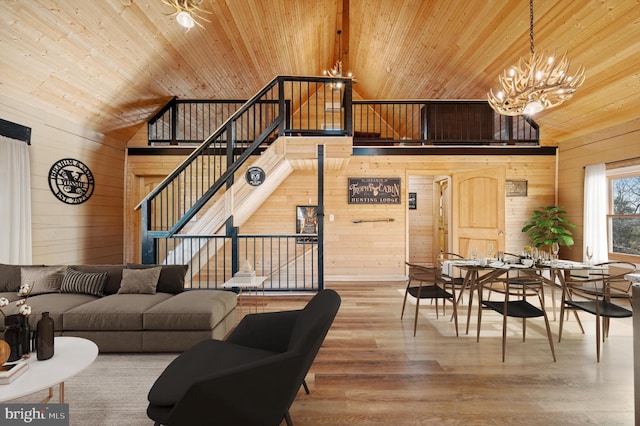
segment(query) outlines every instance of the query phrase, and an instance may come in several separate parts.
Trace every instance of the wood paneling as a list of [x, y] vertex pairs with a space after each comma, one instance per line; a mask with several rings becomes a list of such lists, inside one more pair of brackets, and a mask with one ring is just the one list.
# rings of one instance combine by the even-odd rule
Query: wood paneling
[[[247, 99], [277, 75], [319, 75], [339, 59], [337, 30], [343, 30], [342, 51], [345, 71], [353, 71], [358, 81], [354, 90], [364, 99], [486, 99], [487, 91], [498, 84], [498, 75], [529, 52], [528, 3], [522, 0], [476, 1], [301, 0], [205, 1], [202, 6], [211, 13], [203, 15], [210, 21], [187, 32], [176, 24], [168, 7], [158, 0], [64, 0], [0, 1], [0, 48], [4, 58], [0, 73], [3, 95], [16, 100], [32, 97], [46, 113], [72, 116], [86, 128], [105, 134], [118, 130], [124, 137], [116, 142], [122, 146], [153, 113], [171, 97], [188, 98]], [[573, 99], [562, 106], [536, 116], [546, 143], [555, 144], [564, 140], [586, 135], [635, 119], [640, 105], [640, 74], [636, 71], [640, 58], [640, 9], [637, 0], [536, 0], [535, 5], [536, 50], [567, 52], [574, 70], [580, 63], [586, 67], [586, 80]]]
[[[436, 176], [444, 176], [452, 173], [501, 166], [506, 167], [507, 179], [525, 179], [529, 181], [529, 196], [508, 201], [506, 232], [507, 252], [518, 252], [529, 240], [520, 230], [534, 206], [550, 204], [554, 199], [555, 158], [550, 156], [489, 156], [485, 157], [447, 156], [381, 156], [376, 157], [352, 157], [343, 169], [330, 169], [325, 171], [325, 275], [331, 279], [403, 279], [405, 272], [404, 263], [410, 251], [409, 221], [410, 215], [407, 205], [409, 178], [427, 181]], [[241, 233], [295, 234], [295, 206], [317, 204], [317, 170], [310, 168], [296, 169], [240, 228]], [[348, 177], [401, 177], [402, 203], [398, 205], [362, 205], [348, 204], [347, 181]], [[178, 164], [179, 158], [164, 159], [149, 157], [129, 157], [128, 176], [160, 175], [168, 173], [171, 162]], [[412, 255], [433, 258], [432, 246]], [[429, 202], [426, 195], [420, 194], [419, 206], [426, 206]], [[127, 241], [133, 244], [136, 236], [127, 231]], [[322, 138], [311, 139], [307, 142], [315, 146]], [[127, 248], [127, 253], [137, 253], [138, 247]], [[329, 221], [329, 215], [334, 215], [334, 222]], [[137, 204], [141, 198], [126, 205]], [[430, 225], [430, 234], [434, 232]]]
[[573, 231], [575, 244], [571, 249], [561, 248], [560, 257], [582, 261], [583, 235], [584, 167], [593, 164], [614, 162], [632, 158], [636, 159], [640, 158], [640, 118], [633, 121], [606, 131], [594, 133], [588, 136], [570, 140], [560, 146], [559, 152], [558, 181], [558, 203], [568, 211], [567, 218], [578, 227]]
[[[52, 114], [38, 109], [38, 105], [27, 105], [0, 95], [0, 116], [32, 128], [32, 142], [29, 149], [31, 172], [32, 200], [32, 262], [39, 264], [122, 263], [123, 237], [123, 225], [124, 151], [115, 140], [117, 136], [96, 133], [82, 127], [81, 123], [71, 121], [75, 118]], [[95, 183], [93, 195], [85, 202], [78, 205], [65, 204], [56, 198], [49, 188], [48, 173], [52, 165], [63, 158], [74, 158], [86, 164], [93, 174]]]
[[[211, 22], [187, 32], [177, 26], [160, 2], [107, 0], [100, 2], [36, 0], [0, 2], [0, 47], [2, 51], [0, 115], [34, 129], [33, 161], [35, 260], [44, 262], [89, 261], [87, 252], [104, 245], [100, 258], [113, 261], [131, 248], [117, 249], [107, 238], [59, 239], [50, 229], [67, 230], [66, 235], [86, 235], [113, 228], [113, 235], [123, 234], [122, 215], [128, 220], [131, 210], [123, 205], [124, 145], [145, 145], [145, 121], [171, 98], [249, 98], [276, 75], [318, 75], [338, 59], [336, 31], [343, 24], [346, 44], [343, 49], [346, 68], [356, 74], [355, 99], [484, 99], [487, 90], [496, 84], [498, 74], [528, 52], [528, 7], [523, 1], [484, 2], [353, 0], [344, 13], [342, 0], [206, 2]], [[636, 0], [570, 1], [540, 0], [536, 1], [536, 48], [566, 50], [574, 65], [585, 64], [587, 75], [586, 83], [567, 104], [538, 115], [543, 145], [561, 145], [559, 202], [566, 205], [576, 223], [581, 224], [581, 165], [636, 156], [640, 79], [637, 69], [640, 58], [640, 9]], [[522, 220], [534, 206], [555, 202], [554, 167], [548, 159], [495, 157], [507, 164], [507, 178], [528, 179], [530, 196], [507, 198], [508, 251], [517, 251], [526, 241], [519, 231]], [[405, 221], [354, 226], [349, 219], [372, 216], [405, 217], [404, 207], [382, 208], [344, 207], [344, 173], [329, 179], [330, 199], [337, 211], [333, 238], [337, 247], [358, 249], [386, 244], [377, 237], [382, 233], [406, 235]], [[77, 157], [88, 164], [96, 176], [96, 192], [87, 204], [70, 209], [51, 199], [44, 176], [58, 156]], [[412, 167], [424, 174], [443, 174], [493, 165], [494, 159], [473, 158], [401, 159], [377, 157], [349, 163], [347, 174], [367, 176], [401, 174], [405, 183]], [[387, 250], [399, 250], [403, 255], [389, 259], [381, 249], [372, 256], [356, 255], [354, 263], [375, 272], [400, 270], [406, 250], [405, 240], [391, 242]], [[166, 157], [144, 167], [151, 175], [174, 168]], [[78, 246], [74, 255], [58, 248]], [[349, 268], [339, 265], [336, 274], [346, 274]], [[310, 165], [299, 163], [301, 171]]]

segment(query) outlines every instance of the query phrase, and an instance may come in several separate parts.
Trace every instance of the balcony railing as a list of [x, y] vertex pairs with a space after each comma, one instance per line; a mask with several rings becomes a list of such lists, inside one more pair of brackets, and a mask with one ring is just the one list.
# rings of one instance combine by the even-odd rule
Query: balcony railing
[[[445, 100], [419, 100], [351, 101], [345, 85], [336, 90], [325, 78], [318, 81], [294, 78], [282, 86], [286, 116], [279, 130], [279, 135], [306, 136], [335, 136], [352, 135], [354, 146], [535, 146], [539, 144], [539, 130], [537, 124], [528, 116], [509, 117], [495, 113], [485, 101]], [[174, 99], [149, 122], [149, 145], [187, 145], [200, 144], [214, 130], [234, 113], [245, 102], [238, 100], [215, 101]], [[263, 103], [275, 103], [275, 100], [262, 100]]]
[[354, 146], [409, 146], [452, 145], [462, 146], [497, 145], [538, 145], [539, 133], [537, 124], [527, 116], [513, 117], [505, 116], [495, 113], [485, 101], [415, 101], [353, 101], [353, 132]]

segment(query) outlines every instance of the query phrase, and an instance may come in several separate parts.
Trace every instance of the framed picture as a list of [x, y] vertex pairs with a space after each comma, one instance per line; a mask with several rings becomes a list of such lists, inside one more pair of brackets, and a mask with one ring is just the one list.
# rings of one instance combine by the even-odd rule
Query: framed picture
[[527, 197], [527, 186], [528, 182], [525, 180], [507, 180], [505, 189], [507, 197]]
[[318, 223], [317, 206], [296, 206], [296, 234], [304, 235], [307, 234], [307, 236], [301, 236], [296, 239], [296, 243], [317, 243]]
[[411, 209], [416, 209], [417, 207], [417, 193], [415, 192], [409, 192], [408, 201], [408, 208]]

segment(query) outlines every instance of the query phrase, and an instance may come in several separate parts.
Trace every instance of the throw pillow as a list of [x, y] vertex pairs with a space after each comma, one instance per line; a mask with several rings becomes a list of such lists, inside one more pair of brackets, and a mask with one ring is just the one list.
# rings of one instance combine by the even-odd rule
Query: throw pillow
[[24, 267], [28, 268], [31, 267], [41, 267], [45, 265], [14, 265], [0, 264], [0, 292], [16, 292], [19, 290], [21, 283], [21, 268]]
[[156, 268], [140, 269], [123, 269], [123, 274], [121, 285], [118, 294], [155, 294], [161, 270], [161, 267], [154, 267]]
[[117, 265], [111, 265], [108, 264], [104, 265], [72, 265], [71, 267], [77, 271], [87, 273], [97, 273], [108, 272], [108, 278], [103, 291], [104, 295], [116, 294], [120, 288], [122, 277], [122, 271], [125, 266], [121, 264]]
[[188, 265], [168, 265], [146, 264], [127, 264], [126, 268], [133, 269], [146, 269], [160, 266], [162, 267], [156, 290], [158, 292], [174, 294], [177, 294], [184, 291], [185, 276], [188, 270]]
[[[21, 267], [21, 287], [18, 293], [19, 296], [35, 295], [40, 294], [58, 292], [61, 286], [64, 275], [67, 268], [66, 266], [47, 266], [43, 267]], [[30, 286], [27, 291], [24, 290], [26, 285]]]
[[60, 293], [66, 293], [87, 294], [102, 297], [103, 293], [108, 277], [108, 272], [96, 273], [83, 273], [70, 268], [67, 271], [62, 281], [60, 289]]

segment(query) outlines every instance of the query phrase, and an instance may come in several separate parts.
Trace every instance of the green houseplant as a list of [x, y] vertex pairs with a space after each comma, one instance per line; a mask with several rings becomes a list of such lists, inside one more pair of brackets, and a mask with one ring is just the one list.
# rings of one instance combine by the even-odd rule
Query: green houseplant
[[561, 246], [571, 246], [575, 243], [570, 229], [575, 229], [576, 226], [568, 221], [565, 216], [566, 212], [561, 207], [555, 206], [549, 206], [545, 207], [539, 207], [535, 208], [532, 214], [522, 229], [530, 238], [534, 246], [539, 248], [545, 246], [550, 247], [555, 241]]

